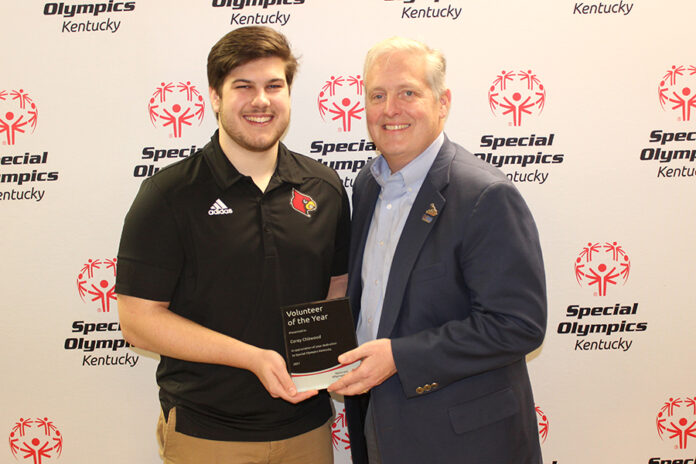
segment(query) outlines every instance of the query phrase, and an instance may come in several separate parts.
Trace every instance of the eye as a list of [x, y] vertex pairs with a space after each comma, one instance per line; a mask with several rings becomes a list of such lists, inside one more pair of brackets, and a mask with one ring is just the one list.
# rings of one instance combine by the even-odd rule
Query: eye
[[404, 93], [405, 96], [410, 97], [415, 95], [415, 93], [411, 90], [405, 90]]

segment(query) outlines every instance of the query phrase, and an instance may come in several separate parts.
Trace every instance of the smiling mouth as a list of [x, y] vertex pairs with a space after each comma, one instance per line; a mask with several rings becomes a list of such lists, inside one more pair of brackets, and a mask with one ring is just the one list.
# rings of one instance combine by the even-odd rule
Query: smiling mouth
[[407, 128], [410, 127], [410, 124], [386, 124], [382, 127], [386, 130], [389, 131], [402, 130]]
[[262, 116], [255, 116], [245, 115], [244, 119], [252, 123], [259, 124], [263, 124], [268, 122], [272, 120], [273, 116], [268, 115]]

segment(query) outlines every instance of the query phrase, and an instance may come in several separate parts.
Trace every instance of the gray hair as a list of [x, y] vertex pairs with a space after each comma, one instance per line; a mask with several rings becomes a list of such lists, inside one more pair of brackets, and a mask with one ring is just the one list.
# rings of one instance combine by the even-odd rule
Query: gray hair
[[400, 52], [420, 53], [426, 60], [426, 80], [433, 93], [437, 96], [442, 95], [446, 90], [445, 78], [446, 70], [446, 60], [443, 54], [439, 50], [433, 49], [421, 42], [399, 36], [386, 39], [374, 45], [367, 53], [364, 66], [364, 76], [366, 76], [375, 63], [378, 58], [384, 55]]

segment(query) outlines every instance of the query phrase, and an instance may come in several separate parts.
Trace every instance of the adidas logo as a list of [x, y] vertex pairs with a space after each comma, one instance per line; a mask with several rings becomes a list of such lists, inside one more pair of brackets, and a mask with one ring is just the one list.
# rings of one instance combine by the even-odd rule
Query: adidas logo
[[218, 198], [215, 203], [211, 206], [208, 212], [209, 215], [221, 215], [232, 214], [233, 210], [228, 207]]

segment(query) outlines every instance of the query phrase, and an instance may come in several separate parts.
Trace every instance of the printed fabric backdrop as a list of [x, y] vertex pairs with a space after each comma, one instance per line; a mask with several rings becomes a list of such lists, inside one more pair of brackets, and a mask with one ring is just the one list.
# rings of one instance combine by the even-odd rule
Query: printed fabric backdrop
[[[481, 158], [500, 167], [524, 194], [537, 220], [545, 256], [549, 303], [548, 331], [543, 347], [528, 356], [545, 464], [605, 463], [692, 464], [696, 455], [696, 371], [693, 367], [696, 298], [694, 294], [696, 159], [696, 62], [693, 33], [696, 4], [692, 0], [577, 1], [571, 0], [488, 1], [438, 0], [105, 0], [89, 3], [4, 0], [0, 9], [0, 238], [2, 305], [0, 431], [8, 438], [0, 448], [1, 463], [159, 463], [154, 432], [158, 409], [154, 374], [157, 356], [128, 346], [120, 333], [114, 291], [115, 261], [123, 218], [142, 180], [205, 145], [216, 126], [209, 103], [205, 66], [210, 47], [229, 30], [251, 24], [267, 24], [286, 33], [302, 63], [292, 91], [293, 117], [285, 144], [336, 169], [349, 192], [357, 172], [375, 153], [364, 122], [362, 63], [366, 50], [377, 41], [395, 34], [420, 39], [446, 53], [453, 104], [445, 133]], [[342, 398], [335, 398], [334, 444], [337, 464], [351, 461]]]

